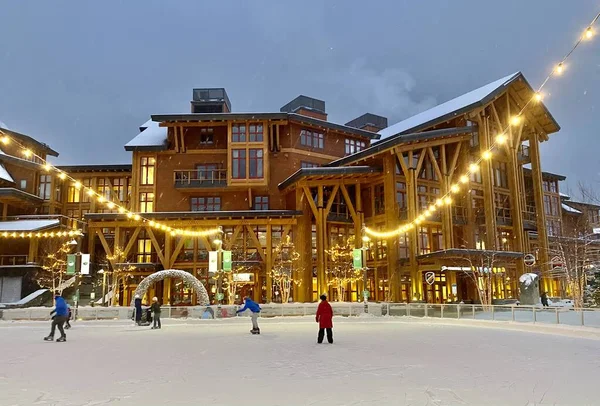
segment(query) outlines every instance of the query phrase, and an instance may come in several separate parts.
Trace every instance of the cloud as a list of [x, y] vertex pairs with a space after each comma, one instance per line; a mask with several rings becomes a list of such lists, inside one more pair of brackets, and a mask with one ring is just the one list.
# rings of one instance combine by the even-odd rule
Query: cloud
[[356, 60], [345, 70], [328, 75], [329, 81], [333, 88], [334, 98], [328, 105], [332, 107], [329, 112], [334, 116], [343, 113], [345, 117], [352, 111], [356, 116], [369, 112], [388, 117], [390, 125], [400, 120], [423, 111], [436, 105], [436, 99], [432, 96], [420, 96], [416, 90], [417, 84], [415, 79], [407, 72], [399, 68], [388, 68], [378, 69], [368, 67], [365, 59]]

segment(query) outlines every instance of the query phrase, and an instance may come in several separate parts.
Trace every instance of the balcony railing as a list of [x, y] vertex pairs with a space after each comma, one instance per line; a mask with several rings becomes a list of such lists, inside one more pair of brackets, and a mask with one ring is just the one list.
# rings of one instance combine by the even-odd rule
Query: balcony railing
[[524, 162], [531, 162], [530, 151], [530, 147], [527, 145], [521, 144], [519, 147], [517, 154], [519, 161]]
[[7, 266], [26, 265], [28, 262], [28, 256], [26, 255], [0, 255], [0, 266]]
[[189, 170], [174, 170], [174, 186], [177, 188], [200, 188], [221, 187], [227, 185], [227, 173], [226, 169], [214, 169], [210, 170], [200, 169], [193, 169]]

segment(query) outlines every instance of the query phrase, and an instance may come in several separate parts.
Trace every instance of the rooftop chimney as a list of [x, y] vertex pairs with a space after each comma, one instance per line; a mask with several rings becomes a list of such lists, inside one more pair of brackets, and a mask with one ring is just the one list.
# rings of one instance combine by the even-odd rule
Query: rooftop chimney
[[385, 117], [377, 115], [370, 113], [366, 113], [361, 116], [352, 120], [345, 124], [346, 126], [360, 129], [376, 133], [382, 130], [388, 126], [388, 119]]
[[191, 103], [191, 113], [227, 113], [231, 112], [231, 104], [224, 88], [195, 88], [193, 91], [193, 97]]
[[285, 105], [280, 109], [281, 112], [294, 113], [318, 119], [326, 121], [327, 120], [327, 116], [325, 108], [325, 102], [321, 100], [316, 99], [302, 95], [300, 95]]

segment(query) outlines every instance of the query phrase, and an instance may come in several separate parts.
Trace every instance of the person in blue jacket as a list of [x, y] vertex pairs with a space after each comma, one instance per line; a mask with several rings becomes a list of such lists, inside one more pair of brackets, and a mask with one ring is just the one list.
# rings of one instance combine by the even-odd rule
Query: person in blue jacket
[[53, 341], [56, 327], [58, 326], [61, 336], [57, 340], [57, 342], [66, 342], [66, 335], [63, 328], [64, 323], [68, 320], [68, 309], [66, 301], [57, 293], [55, 296], [55, 309], [50, 313], [55, 315], [52, 318], [51, 331], [49, 335], [43, 339], [46, 341]]
[[258, 321], [257, 323], [258, 316], [261, 310], [260, 306], [256, 302], [252, 301], [249, 297], [244, 297], [244, 303], [243, 307], [236, 311], [236, 315], [246, 310], [250, 310], [252, 312], [251, 317], [253, 327], [251, 331], [252, 334], [260, 334], [260, 330], [258, 326]]

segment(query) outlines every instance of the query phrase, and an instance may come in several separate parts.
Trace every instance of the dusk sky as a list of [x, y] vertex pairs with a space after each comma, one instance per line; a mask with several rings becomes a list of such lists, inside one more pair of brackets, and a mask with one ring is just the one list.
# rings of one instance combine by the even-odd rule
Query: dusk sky
[[[226, 87], [234, 112], [275, 111], [300, 93], [325, 100], [330, 121], [344, 123], [368, 111], [388, 117], [391, 124], [425, 109], [519, 70], [535, 87], [568, 50], [600, 8], [598, 0], [504, 0], [496, 3], [478, 0], [396, 1], [238, 1], [216, 2], [189, 0], [167, 1], [162, 0], [78, 1], [2, 1], [0, 11], [0, 119], [11, 129], [33, 136], [61, 153], [55, 163], [68, 164], [130, 163], [130, 155], [122, 147], [139, 132], [138, 128], [151, 114], [188, 112], [193, 87]], [[563, 129], [542, 146], [544, 170], [567, 175], [572, 189], [581, 180], [597, 187], [600, 180], [600, 161], [596, 104], [600, 104], [600, 35], [582, 45], [571, 58], [564, 75], [548, 83], [546, 104]]]

